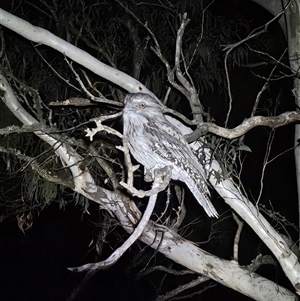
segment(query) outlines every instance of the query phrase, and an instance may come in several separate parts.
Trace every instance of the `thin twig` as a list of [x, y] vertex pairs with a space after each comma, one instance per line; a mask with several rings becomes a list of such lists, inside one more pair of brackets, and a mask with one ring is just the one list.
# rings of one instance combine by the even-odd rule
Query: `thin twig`
[[192, 271], [187, 269], [183, 270], [175, 270], [170, 268], [164, 267], [166, 266], [158, 265], [160, 266], [155, 266], [151, 267], [143, 272], [139, 274], [139, 279], [147, 275], [156, 271], [158, 271], [166, 273], [173, 275], [180, 276], [190, 274], [196, 274]]
[[[102, 103], [117, 106], [123, 106], [123, 104], [119, 102], [114, 101], [107, 99], [97, 90], [97, 92], [99, 95], [98, 97], [89, 92], [82, 81], [80, 77], [73, 67], [72, 63], [70, 63], [66, 56], [65, 58], [65, 62], [66, 61], [69, 67], [73, 73], [75, 77], [81, 88], [87, 96], [90, 99], [98, 103]], [[85, 72], [82, 70], [83, 73], [90, 87], [92, 87], [92, 85], [89, 80]]]
[[238, 216], [233, 212], [232, 213], [233, 217], [236, 222], [238, 226], [234, 240], [233, 253], [233, 259], [238, 262], [238, 255], [239, 245], [240, 237], [244, 223], [242, 220], [240, 220]]
[[[110, 267], [117, 262], [117, 261], [124, 253], [140, 236], [144, 230], [146, 226], [149, 221], [156, 203], [157, 193], [150, 196], [146, 209], [139, 223], [128, 239], [105, 260], [97, 263], [91, 263], [87, 264], [77, 267], [71, 268], [67, 268], [71, 271], [75, 272], [79, 272], [88, 271], [88, 273], [85, 277], [85, 279], [88, 279], [95, 274], [95, 272], [101, 269], [106, 269]], [[158, 186], [159, 188], [165, 177], [164, 169], [156, 171], [155, 177], [152, 188], [154, 191]]]
[[108, 126], [102, 124], [102, 122], [107, 120], [114, 119], [115, 119], [121, 116], [123, 112], [119, 112], [114, 114], [109, 115], [105, 115], [100, 117], [90, 119], [90, 122], [94, 121], [95, 122], [97, 127], [91, 129], [89, 128], [85, 130], [86, 134], [86, 137], [90, 137], [91, 142], [92, 141], [94, 136], [95, 135], [100, 131], [104, 131], [111, 134], [116, 136], [120, 138], [123, 138], [123, 135], [121, 133], [114, 129]]
[[232, 108], [232, 104], [233, 100], [231, 92], [231, 87], [228, 68], [227, 63], [228, 57], [231, 51], [235, 48], [241, 45], [247, 41], [254, 38], [258, 37], [261, 34], [266, 32], [269, 25], [273, 22], [280, 18], [285, 12], [291, 3], [293, 1], [289, 1], [291, 2], [286, 6], [284, 10], [265, 24], [262, 26], [254, 30], [244, 39], [236, 43], [228, 45], [222, 49], [226, 51], [224, 62], [226, 77], [228, 91], [229, 99], [229, 108], [226, 116], [225, 125], [226, 127], [228, 124], [229, 118]]
[[[266, 81], [261, 89], [257, 95], [254, 105], [252, 110], [251, 117], [255, 114], [260, 100], [263, 93], [269, 86], [269, 82], [271, 79], [277, 67], [277, 65], [275, 65], [272, 69]], [[281, 55], [279, 59], [279, 61], [281, 60], [286, 52], [286, 50], [284, 50], [284, 51]], [[277, 63], [277, 60], [276, 61]]]
[[55, 70], [52, 66], [42, 55], [39, 50], [35, 47], [33, 48], [35, 49], [37, 53], [40, 57], [48, 66], [54, 73], [55, 75], [69, 86], [76, 90], [80, 92], [80, 89], [77, 87], [71, 84], [69, 80], [65, 79], [64, 77], [60, 75], [60, 73]]
[[194, 280], [189, 282], [189, 283], [182, 285], [179, 286], [175, 289], [169, 292], [162, 296], [160, 296], [155, 300], [158, 301], [163, 301], [168, 300], [172, 298], [182, 292], [189, 289], [194, 287], [206, 281], [210, 280], [210, 278], [205, 276], [199, 276]]
[[264, 181], [265, 171], [268, 164], [268, 160], [270, 155], [272, 143], [274, 139], [275, 133], [276, 132], [272, 131], [268, 138], [266, 153], [265, 154], [263, 163], [261, 176], [260, 183], [260, 189], [259, 194], [256, 200], [256, 206], [258, 206], [258, 204], [262, 195], [264, 185]]
[[[175, 187], [175, 191], [177, 196], [179, 200], [179, 207], [177, 211], [176, 210], [177, 218], [176, 222], [172, 227], [173, 231], [177, 231], [183, 222], [185, 218], [186, 214], [186, 209], [184, 201], [185, 197], [185, 190], [180, 187], [176, 185]], [[178, 191], [179, 189], [181, 190], [180, 193]], [[180, 197], [179, 195], [180, 194]]]

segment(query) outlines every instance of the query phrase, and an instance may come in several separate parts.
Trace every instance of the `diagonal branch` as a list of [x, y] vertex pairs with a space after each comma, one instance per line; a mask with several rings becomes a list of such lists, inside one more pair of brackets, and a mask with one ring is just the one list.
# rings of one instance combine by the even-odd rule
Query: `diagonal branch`
[[[234, 262], [223, 260], [200, 249], [195, 244], [184, 239], [176, 233], [165, 227], [163, 237], [158, 236], [153, 222], [149, 221], [143, 231], [140, 240], [146, 244], [157, 250], [172, 260], [197, 273], [204, 274], [225, 286], [243, 288], [239, 290], [244, 294], [258, 300], [266, 301], [265, 296], [261, 298], [262, 294], [261, 292], [267, 289], [269, 300], [285, 301], [294, 300], [296, 296], [288, 290], [254, 273], [249, 274], [249, 271], [240, 267]], [[56, 152], [62, 159], [69, 158], [68, 165], [74, 176], [78, 174], [74, 179], [77, 185], [74, 190], [81, 193], [104, 208], [111, 211], [116, 215], [124, 229], [129, 233], [133, 233], [133, 226], [137, 224], [140, 219], [141, 215], [134, 202], [133, 202], [117, 191], [113, 192], [96, 186], [95, 185], [91, 176], [87, 170], [79, 172], [80, 169], [78, 163], [80, 159], [74, 150], [68, 152], [69, 148], [62, 144], [60, 144]], [[26, 115], [25, 110], [21, 107], [4, 77], [0, 75], [0, 82], [5, 90], [5, 94], [2, 98], [7, 106], [12, 109], [12, 113], [19, 116], [20, 120], [26, 121], [27, 119], [32, 122], [34, 121], [30, 115]], [[54, 138], [48, 140], [46, 134], [42, 135], [39, 131], [39, 137], [43, 138], [52, 146]], [[246, 281], [248, 287], [243, 287]], [[10, 102], [15, 102], [12, 106]]]
[[38, 45], [46, 45], [64, 54], [71, 59], [84, 66], [96, 74], [104, 78], [109, 77], [111, 82], [120, 86], [131, 93], [138, 93], [138, 92], [154, 94], [138, 81], [121, 71], [111, 67], [101, 62], [93, 56], [73, 45], [49, 32], [49, 31], [39, 27], [31, 25], [30, 23], [16, 16], [15, 16], [0, 8], [0, 24], [10, 29], [31, 41], [38, 43]]
[[[150, 220], [141, 235], [140, 240], [176, 262], [198, 273], [204, 274], [224, 285], [240, 291], [242, 293], [256, 300], [273, 300], [280, 301], [295, 300], [295, 295], [288, 290], [267, 279], [240, 267], [235, 262], [223, 260], [204, 251], [167, 228], [162, 237], [158, 236], [153, 224]], [[224, 199], [254, 230], [269, 247], [275, 255], [287, 276], [297, 291], [299, 291], [300, 275], [300, 269], [299, 264], [294, 255], [284, 241], [279, 237], [277, 233], [260, 214], [252, 204], [242, 195], [237, 187], [228, 179], [220, 181], [212, 175], [210, 181]], [[87, 169], [81, 170], [79, 162], [81, 158], [74, 150], [65, 144], [60, 144], [55, 151], [71, 170], [74, 178], [75, 186], [74, 190], [81, 193], [115, 214], [123, 227], [128, 233], [132, 233], [133, 226], [137, 224], [141, 216], [140, 212], [134, 203], [124, 195], [116, 191], [111, 191], [97, 187]], [[2, 17], [0, 23], [28, 38], [35, 41], [41, 39], [52, 40], [47, 45], [55, 48], [62, 41], [47, 31], [41, 30], [12, 15], [0, 10]], [[1, 75], [0, 82], [4, 87], [4, 98], [5, 103], [17, 117], [25, 124], [32, 124], [36, 122], [20, 105], [16, 100], [9, 95], [13, 91], [8, 89], [6, 80]], [[121, 72], [114, 69], [113, 82], [131, 92], [138, 91], [146, 91], [140, 83], [130, 77], [115, 76]], [[36, 132], [39, 136], [52, 146], [56, 147], [57, 140], [42, 132]], [[99, 72], [110, 81], [111, 73]], [[81, 64], [90, 66], [87, 56], [84, 62], [80, 57]], [[218, 171], [220, 167], [217, 162], [212, 162], [216, 165], [211, 167]], [[77, 48], [66, 43], [75, 48], [69, 49], [72, 55]], [[68, 55], [69, 47], [62, 48]], [[12, 106], [9, 100], [16, 101]], [[102, 66], [97, 63], [98, 68]], [[96, 62], [93, 57], [92, 62]]]
[[[130, 236], [123, 244], [123, 245], [116, 250], [105, 260], [100, 262], [94, 263], [86, 264], [82, 266], [74, 268], [69, 268], [69, 270], [76, 272], [90, 271], [93, 273], [100, 269], [106, 269], [112, 266], [124, 253], [140, 236], [145, 229], [149, 221], [155, 206], [158, 192], [151, 194], [146, 209], [143, 214], [143, 215], [138, 224]], [[165, 176], [164, 171], [158, 171], [154, 180], [152, 189], [155, 191], [155, 189], [160, 187], [162, 181], [164, 181]]]

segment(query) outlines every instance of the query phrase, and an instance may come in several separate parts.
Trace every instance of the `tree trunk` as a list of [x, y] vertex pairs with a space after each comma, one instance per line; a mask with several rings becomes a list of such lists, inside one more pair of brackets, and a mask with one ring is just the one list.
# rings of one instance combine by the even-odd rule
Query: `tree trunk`
[[[300, 108], [300, 82], [299, 78], [300, 64], [300, 0], [296, 0], [290, 1], [286, 0], [282, 1], [278, 0], [277, 1], [261, 0], [252, 0], [263, 7], [268, 11], [275, 16], [279, 14], [287, 7], [284, 15], [278, 20], [280, 25], [287, 40], [288, 44], [289, 59], [292, 72], [295, 74], [294, 83], [294, 88], [293, 93], [295, 97], [295, 103], [297, 108]], [[300, 227], [300, 148], [298, 147], [299, 143], [300, 135], [300, 124], [295, 124], [295, 161], [297, 182], [298, 200], [299, 222], [298, 221]]]
[[[203, 251], [170, 230], [166, 231], [162, 237], [157, 237], [157, 232], [150, 222], [141, 236], [141, 240], [162, 252], [166, 256], [198, 273], [204, 274], [219, 282], [243, 293], [257, 300], [293, 300], [295, 296], [289, 292], [278, 292], [268, 280], [261, 278], [256, 274], [242, 268], [235, 262], [222, 260]], [[217, 191], [236, 212], [240, 214], [269, 247], [277, 258], [294, 287], [299, 291], [300, 275], [300, 266], [296, 257], [274, 229], [269, 224], [253, 207], [250, 211], [248, 202], [230, 179], [220, 181], [212, 176], [211, 180]], [[62, 52], [101, 76], [108, 79], [132, 93], [137, 92], [151, 93], [142, 84], [123, 73], [107, 66], [75, 47], [45, 31], [6, 13], [0, 9], [3, 13], [1, 23], [31, 40], [48, 45]], [[119, 219], [121, 224], [128, 232], [132, 231], [132, 224], [137, 224], [140, 214], [133, 202], [131, 210], [125, 210], [126, 202], [119, 198], [117, 194], [109, 191], [105, 191], [95, 186], [93, 179], [87, 170], [81, 171], [80, 166], [81, 158], [66, 145], [62, 145], [55, 150], [72, 172], [75, 181], [74, 190], [110, 209]], [[39, 136], [53, 146], [53, 139], [42, 133], [38, 132]], [[24, 114], [18, 118], [24, 117], [26, 125], [28, 120], [25, 113], [13, 108], [14, 114]], [[220, 166], [215, 162], [214, 169], [219, 170]], [[11, 105], [12, 101], [8, 101], [7, 106]], [[34, 122], [29, 119], [30, 123]]]

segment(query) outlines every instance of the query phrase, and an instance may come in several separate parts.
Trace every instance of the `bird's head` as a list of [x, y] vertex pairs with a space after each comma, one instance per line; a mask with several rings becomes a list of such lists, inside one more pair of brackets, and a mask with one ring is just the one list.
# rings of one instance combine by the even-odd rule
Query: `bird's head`
[[154, 116], [158, 114], [163, 114], [163, 104], [153, 97], [148, 94], [141, 93], [137, 93], [133, 94], [130, 93], [126, 95], [124, 102], [125, 103], [124, 112], [126, 114], [132, 115], [133, 114], [141, 115]]

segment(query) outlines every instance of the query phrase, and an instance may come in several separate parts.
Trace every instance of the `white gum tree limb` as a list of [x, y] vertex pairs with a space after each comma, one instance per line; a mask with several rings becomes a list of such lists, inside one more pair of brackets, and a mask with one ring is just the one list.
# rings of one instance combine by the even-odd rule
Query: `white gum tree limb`
[[[295, 75], [294, 80], [294, 87], [293, 92], [295, 99], [296, 106], [300, 109], [300, 39], [300, 0], [275, 0], [271, 1], [265, 0], [251, 0], [260, 5], [268, 11], [275, 16], [279, 15], [285, 8], [285, 13], [278, 21], [286, 38], [288, 45], [289, 58], [290, 66], [292, 71]], [[295, 125], [295, 160], [297, 181], [298, 199], [299, 224], [300, 226], [300, 148], [298, 147], [299, 143], [300, 133], [300, 125], [299, 123]]]
[[91, 55], [86, 52], [81, 50], [75, 46], [49, 32], [49, 31], [39, 27], [31, 25], [30, 23], [16, 16], [15, 16], [0, 8], [0, 24], [17, 33], [27, 39], [38, 44], [46, 45], [56, 50], [90, 70], [96, 74], [104, 78], [109, 77], [109, 80], [113, 83], [132, 93], [137, 93], [137, 92], [154, 94], [138, 81], [121, 71], [111, 67], [101, 62]]
[[[300, 0], [293, 0], [289, 6], [285, 14], [286, 18], [287, 30], [287, 36], [289, 55], [291, 69], [295, 73], [293, 94], [294, 94], [296, 106], [300, 109]], [[300, 224], [300, 149], [299, 145], [300, 131], [300, 125], [299, 123], [295, 125], [295, 146], [299, 146], [295, 148], [295, 160], [297, 180], [298, 200], [299, 226]], [[287, 5], [288, 1], [284, 0], [283, 2]]]
[[[189, 241], [183, 238], [171, 230], [158, 228], [162, 232], [158, 232], [157, 227], [152, 221], [149, 221], [142, 232], [140, 240], [163, 254], [175, 262], [197, 273], [205, 275], [216, 281], [256, 300], [267, 301], [291, 301], [297, 300], [297, 296], [290, 291], [248, 269], [240, 267], [236, 261], [229, 261], [221, 259], [199, 248]], [[35, 134], [50, 145], [55, 147], [57, 154], [71, 170], [75, 182], [74, 190], [99, 204], [103, 208], [112, 212], [116, 215], [124, 229], [129, 233], [133, 232], [135, 227], [141, 219], [141, 214], [135, 203], [119, 193], [107, 190], [96, 186], [92, 177], [86, 168], [83, 172], [80, 168], [82, 158], [78, 155], [72, 147], [62, 143], [57, 139], [41, 131], [35, 131]], [[6, 92], [1, 98], [14, 115], [27, 126], [38, 123], [22, 106], [18, 101], [14, 94], [12, 89], [4, 76], [0, 73], [1, 90]]]
[[[239, 266], [235, 261], [226, 261], [209, 254], [170, 230], [166, 229], [161, 236], [157, 235], [155, 226], [150, 220], [139, 239], [154, 248], [155, 248], [169, 258], [182, 265], [198, 273], [206, 275], [220, 283], [238, 291], [256, 300], [297, 300], [296, 295], [259, 275]], [[40, 131], [35, 131], [37, 135], [46, 142], [55, 147], [57, 154], [71, 170], [74, 180], [74, 190], [96, 202], [106, 209], [112, 211], [118, 218], [124, 229], [130, 233], [141, 218], [141, 214], [134, 203], [119, 193], [103, 189], [96, 186], [92, 177], [86, 168], [83, 172], [80, 168], [81, 157], [69, 146], [62, 143], [54, 137]], [[219, 181], [212, 176], [210, 180], [218, 192], [231, 207], [241, 216], [269, 247], [278, 260], [287, 276], [293, 285], [297, 293], [299, 293], [300, 273], [300, 266], [294, 255], [280, 236], [260, 214], [256, 209], [241, 193], [235, 184], [229, 179]], [[65, 55], [75, 60], [97, 74], [111, 81], [130, 92], [149, 92], [142, 84], [129, 76], [98, 61], [83, 51], [49, 33], [49, 32], [31, 25], [27, 22], [0, 9], [0, 23], [30, 40], [41, 43], [45, 41], [47, 45], [57, 50], [61, 49]], [[24, 125], [36, 124], [36, 120], [27, 113], [17, 101], [5, 77], [1, 76], [0, 81], [5, 91], [5, 97], [2, 97], [5, 103]], [[218, 162], [214, 161], [210, 169], [221, 170]], [[91, 57], [93, 63], [87, 62]], [[103, 67], [105, 71], [99, 69]]]
[[[230, 178], [226, 179], [219, 179], [214, 176], [216, 173], [220, 175], [223, 173], [220, 165], [217, 161], [213, 159], [211, 164], [206, 167], [210, 176], [209, 180], [214, 188], [229, 206], [237, 212], [240, 216], [255, 232], [266, 245], [267, 245], [279, 262], [282, 268], [287, 276], [293, 284], [297, 291], [300, 291], [299, 272], [300, 267], [297, 256], [293, 253], [280, 234], [276, 232], [266, 219], [262, 216], [258, 210], [243, 194], [235, 183]], [[173, 123], [186, 135], [191, 133], [191, 129], [174, 120]], [[191, 146], [196, 152], [201, 146], [196, 140]], [[211, 155], [209, 149], [205, 149], [205, 153], [207, 157], [205, 161], [210, 162]], [[167, 118], [171, 121], [173, 118], [169, 116]]]

